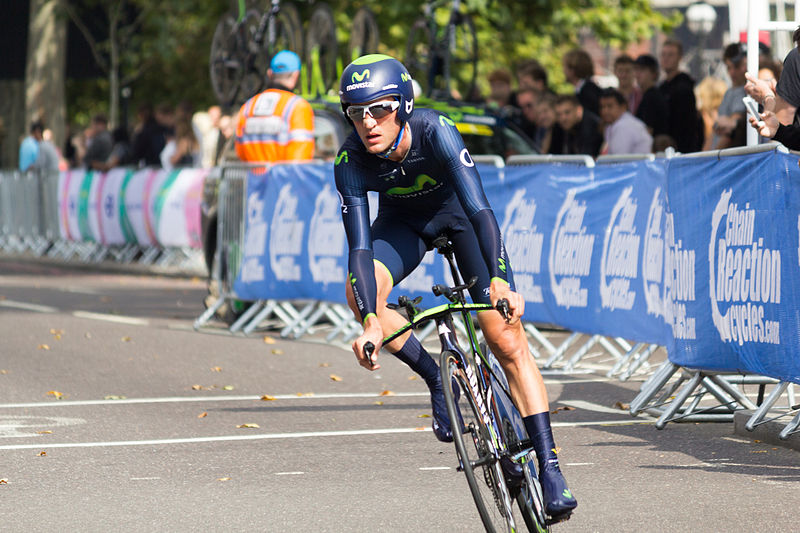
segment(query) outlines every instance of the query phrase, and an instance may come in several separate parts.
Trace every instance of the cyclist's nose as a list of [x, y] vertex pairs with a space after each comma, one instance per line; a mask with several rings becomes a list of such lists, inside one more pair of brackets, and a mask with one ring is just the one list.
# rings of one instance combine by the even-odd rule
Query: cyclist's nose
[[362, 123], [363, 123], [365, 127], [370, 128], [374, 127], [377, 123], [376, 119], [373, 116], [367, 112], [362, 119]]

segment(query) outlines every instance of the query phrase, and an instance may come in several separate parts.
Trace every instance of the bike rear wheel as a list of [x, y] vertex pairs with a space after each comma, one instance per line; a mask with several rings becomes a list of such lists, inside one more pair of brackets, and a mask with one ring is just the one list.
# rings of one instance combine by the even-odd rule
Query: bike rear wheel
[[[465, 475], [483, 524], [488, 533], [515, 531], [512, 509], [512, 501], [507, 488], [501, 466], [493, 453], [489, 428], [482, 421], [481, 409], [472, 394], [465, 371], [460, 366], [456, 355], [445, 350], [440, 358], [441, 365], [442, 383], [452, 385], [443, 387], [449, 416], [452, 422], [453, 438], [461, 469]], [[459, 391], [457, 402], [452, 387], [457, 387]]]
[[335, 22], [332, 10], [327, 4], [318, 4], [313, 11], [309, 23], [306, 35], [306, 62], [311, 94], [325, 94], [329, 88], [334, 87], [337, 80], [337, 72], [336, 68], [338, 53], [338, 45]]
[[446, 37], [448, 49], [449, 59], [445, 67], [444, 79], [437, 85], [438, 89], [445, 92], [450, 97], [456, 90], [463, 99], [470, 99], [475, 88], [477, 73], [478, 48], [477, 35], [472, 18], [466, 13], [454, 13], [453, 18], [453, 25], [449, 27], [450, 31]]
[[364, 55], [373, 53], [377, 51], [380, 39], [377, 21], [373, 13], [369, 8], [360, 7], [353, 18], [350, 39], [348, 45], [348, 55], [346, 59], [350, 62]]

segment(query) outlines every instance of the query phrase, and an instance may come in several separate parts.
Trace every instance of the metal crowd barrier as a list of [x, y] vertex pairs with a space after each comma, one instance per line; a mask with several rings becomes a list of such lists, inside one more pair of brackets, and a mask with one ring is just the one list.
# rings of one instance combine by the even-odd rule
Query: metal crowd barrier
[[107, 260], [127, 264], [153, 265], [166, 268], [174, 268], [200, 274], [205, 271], [201, 250], [155, 246], [142, 246], [132, 243], [121, 245], [105, 245], [96, 242], [67, 240], [61, 234], [59, 196], [59, 171], [31, 171], [1, 170], [0, 175], [0, 251], [10, 255], [30, 254], [36, 257], [47, 257], [67, 261], [77, 261], [83, 263], [97, 263]]

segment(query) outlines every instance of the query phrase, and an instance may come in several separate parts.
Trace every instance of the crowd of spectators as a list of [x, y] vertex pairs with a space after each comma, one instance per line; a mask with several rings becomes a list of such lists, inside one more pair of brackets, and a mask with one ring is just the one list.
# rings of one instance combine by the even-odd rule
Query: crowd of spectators
[[[505, 68], [494, 69], [488, 76], [490, 90], [485, 103], [502, 111], [534, 142], [541, 153], [561, 155], [579, 154], [591, 156], [665, 152], [669, 148], [681, 153], [746, 145], [746, 114], [743, 102], [747, 51], [745, 43], [734, 43], [725, 47], [720, 59], [726, 66], [727, 78], [708, 76], [698, 83], [682, 69], [683, 49], [680, 40], [668, 39], [661, 45], [658, 55], [644, 54], [633, 57], [623, 53], [613, 60], [614, 79], [601, 78], [603, 87], [598, 85], [593, 60], [587, 51], [576, 47], [562, 57], [563, 74], [572, 89], [559, 95], [549, 87], [547, 70], [535, 58], [518, 65], [514, 76]], [[768, 47], [761, 44], [759, 79], [778, 81], [782, 65], [770, 57]]]

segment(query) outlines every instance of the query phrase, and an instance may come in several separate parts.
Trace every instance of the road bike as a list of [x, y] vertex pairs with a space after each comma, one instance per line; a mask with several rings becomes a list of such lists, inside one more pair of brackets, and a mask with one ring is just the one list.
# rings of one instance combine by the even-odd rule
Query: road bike
[[266, 70], [273, 55], [283, 49], [293, 50], [302, 57], [302, 24], [297, 8], [291, 4], [283, 3], [279, 0], [271, 0], [271, 8], [263, 12], [253, 9], [247, 9], [244, 0], [238, 0], [238, 15], [233, 11], [226, 13], [217, 24], [212, 40], [209, 67], [212, 87], [219, 104], [228, 108], [261, 91], [266, 83]]
[[[428, 0], [423, 7], [424, 16], [413, 23], [408, 36], [404, 63], [412, 77], [420, 83], [426, 95], [438, 99], [467, 98], [474, 92], [477, 73], [478, 44], [476, 31], [471, 16], [461, 11], [461, 0]], [[444, 24], [439, 23], [446, 16], [448, 21]], [[444, 10], [449, 1], [449, 11]]]
[[[488, 304], [466, 303], [465, 292], [478, 281], [474, 277], [467, 283], [462, 283], [454, 261], [452, 245], [446, 237], [439, 237], [432, 243], [448, 262], [455, 286], [435, 285], [432, 289], [435, 296], [445, 296], [449, 303], [423, 311], [417, 308], [422, 298], [411, 299], [402, 295], [390, 308], [404, 311], [410, 322], [382, 340], [385, 344], [431, 320], [435, 321], [441, 345], [440, 368], [443, 382], [445, 399], [453, 430], [453, 438], [459, 463], [458, 470], [464, 473], [483, 524], [488, 532], [518, 532], [523, 524], [531, 531], [547, 532], [552, 521], [545, 514], [537, 471], [535, 453], [528, 437], [520, 414], [512, 402], [506, 377], [496, 358], [479, 339], [472, 317], [473, 312], [497, 309], [504, 317], [508, 317], [508, 301], [500, 300], [495, 308]], [[459, 345], [453, 315], [460, 315], [459, 327], [468, 339], [469, 349], [465, 351]], [[366, 343], [364, 352], [369, 362], [374, 349], [372, 343]]]

